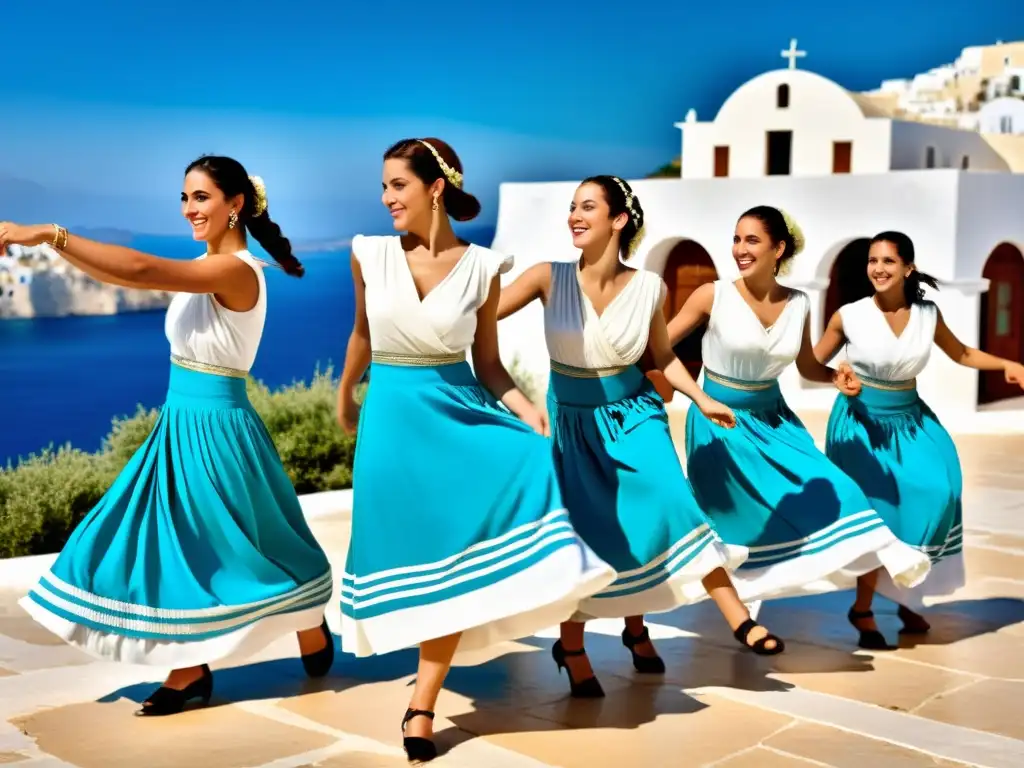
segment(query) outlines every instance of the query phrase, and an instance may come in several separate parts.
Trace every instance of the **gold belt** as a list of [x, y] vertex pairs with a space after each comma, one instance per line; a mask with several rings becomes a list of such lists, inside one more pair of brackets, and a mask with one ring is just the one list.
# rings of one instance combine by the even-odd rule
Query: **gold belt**
[[419, 355], [373, 351], [371, 355], [372, 362], [390, 365], [413, 367], [430, 367], [459, 364], [466, 361], [466, 351], [450, 354]]
[[705, 378], [727, 387], [734, 389], [746, 391], [764, 391], [772, 388], [776, 385], [776, 381], [752, 382], [741, 381], [717, 374], [705, 368], [704, 370]]
[[551, 358], [550, 365], [552, 371], [564, 375], [576, 378], [591, 379], [609, 377], [618, 375], [628, 370], [634, 366], [614, 366], [598, 368], [580, 368], [561, 363]]
[[887, 391], [908, 391], [916, 389], [916, 380], [892, 382], [884, 381], [858, 375], [858, 377], [863, 384], [872, 388]]
[[248, 372], [232, 368], [194, 361], [177, 355], [172, 354], [170, 359], [173, 364], [186, 369], [198, 372], [244, 379], [248, 377]]

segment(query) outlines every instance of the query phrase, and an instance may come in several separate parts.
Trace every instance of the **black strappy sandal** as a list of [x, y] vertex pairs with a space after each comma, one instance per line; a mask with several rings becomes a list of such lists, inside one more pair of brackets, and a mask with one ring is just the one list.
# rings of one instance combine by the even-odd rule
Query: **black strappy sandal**
[[898, 608], [897, 614], [904, 626], [899, 630], [899, 634], [904, 635], [922, 635], [926, 634], [930, 631], [931, 627], [925, 618], [919, 614], [901, 605]]
[[585, 649], [570, 651], [566, 650], [559, 639], [552, 647], [552, 656], [559, 670], [565, 668], [570, 684], [570, 693], [573, 698], [601, 698], [605, 696], [603, 689], [595, 675], [580, 681], [575, 680], [566, 662], [566, 657], [573, 657], [584, 656], [586, 653]]
[[[752, 644], [747, 641], [752, 629], [762, 626], [753, 619], [748, 617], [733, 633], [736, 640], [744, 647], [752, 651], [757, 655], [768, 656], [780, 654], [784, 651], [785, 645], [781, 638], [769, 633]], [[768, 643], [774, 641], [774, 647], [768, 647]]]
[[885, 651], [894, 649], [878, 629], [870, 629], [866, 630], [861, 628], [858, 623], [863, 620], [872, 619], [874, 615], [872, 610], [864, 611], [857, 611], [852, 607], [848, 613], [848, 620], [853, 627], [859, 632], [858, 647], [866, 650]]
[[437, 757], [437, 749], [432, 739], [421, 737], [404, 737], [407, 723], [412, 719], [419, 716], [426, 717], [433, 721], [435, 713], [430, 711], [408, 708], [404, 716], [401, 725], [403, 736], [403, 745], [409, 762], [426, 762], [431, 761]]
[[648, 629], [646, 625], [639, 636], [632, 636], [627, 628], [622, 631], [622, 643], [631, 652], [633, 666], [637, 672], [647, 674], [665, 674], [666, 668], [663, 659], [659, 656], [650, 657], [637, 654], [634, 649], [636, 645], [647, 643], [650, 639]]

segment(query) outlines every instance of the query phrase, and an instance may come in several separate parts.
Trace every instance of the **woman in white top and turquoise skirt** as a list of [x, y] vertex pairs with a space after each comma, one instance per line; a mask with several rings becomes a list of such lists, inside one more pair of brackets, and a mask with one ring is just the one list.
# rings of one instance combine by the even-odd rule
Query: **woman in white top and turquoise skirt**
[[852, 588], [857, 577], [884, 566], [896, 582], [912, 587], [928, 574], [929, 559], [899, 540], [854, 481], [829, 461], [781, 395], [777, 377], [794, 361], [803, 378], [824, 383], [835, 382], [841, 391], [856, 394], [860, 385], [848, 367], [836, 372], [815, 359], [808, 326], [809, 300], [805, 293], [779, 285], [775, 277], [803, 247], [803, 235], [793, 221], [775, 207], [759, 206], [744, 213], [736, 224], [732, 254], [741, 277], [736, 281], [722, 280], [699, 287], [668, 326], [673, 344], [706, 321], [707, 329], [702, 342], [705, 393], [730, 406], [736, 414], [737, 428], [725, 431], [692, 407], [687, 414], [686, 441], [688, 476], [698, 503], [709, 514], [724, 542], [748, 547], [751, 555], [733, 577], [743, 599], [751, 601]]
[[670, 384], [691, 399], [705, 416], [726, 428], [734, 424], [732, 410], [704, 394], [670, 350], [663, 310], [667, 289], [660, 275], [622, 263], [643, 238], [643, 211], [630, 186], [619, 177], [602, 175], [582, 181], [569, 208], [568, 225], [581, 256], [577, 262], [541, 263], [530, 268], [502, 292], [499, 317], [506, 317], [538, 298], [544, 303], [545, 336], [552, 363], [548, 399], [558, 474], [574, 527], [589, 545], [619, 572], [615, 582], [580, 604], [579, 612], [562, 626], [560, 639], [551, 650], [558, 667], [567, 669], [573, 697], [599, 697], [604, 695], [583, 648], [584, 622], [590, 618], [626, 618], [621, 642], [631, 651], [635, 670], [648, 674], [665, 671], [644, 624], [644, 613], [664, 612], [712, 595], [740, 643], [764, 656], [782, 652], [784, 643], [752, 620], [728, 576], [747, 556], [745, 548], [725, 545], [693, 498], [670, 436], [664, 402], [636, 364], [647, 348]]
[[[356, 314], [338, 397], [341, 424], [358, 434], [353, 473], [354, 501], [351, 537], [341, 596], [343, 649], [362, 657], [419, 645], [420, 659], [415, 688], [401, 725], [409, 759], [432, 760], [438, 753], [431, 737], [435, 702], [454, 656], [470, 661], [500, 641], [529, 636], [570, 616], [580, 601], [608, 585], [616, 574], [575, 535], [559, 491], [544, 417], [515, 386], [499, 359], [496, 321], [501, 274], [511, 268], [511, 258], [457, 238], [448, 217], [466, 222], [479, 214], [479, 202], [464, 190], [461, 163], [450, 146], [434, 138], [401, 140], [384, 153], [382, 201], [405, 236], [355, 237], [351, 248]], [[369, 386], [361, 409], [354, 400], [354, 389], [369, 365]], [[471, 349], [473, 369], [465, 358]]]
[[136, 714], [152, 716], [177, 713], [192, 699], [209, 700], [212, 690], [211, 662], [245, 657], [286, 633], [297, 632], [307, 674], [326, 675], [333, 658], [333, 643], [322, 614], [333, 589], [328, 560], [307, 526], [297, 496], [266, 429], [246, 396], [246, 377], [260, 346], [267, 304], [263, 265], [246, 250], [246, 230], [294, 277], [304, 273], [279, 227], [269, 218], [264, 184], [231, 158], [206, 155], [187, 167], [181, 201], [195, 240], [206, 241], [207, 253], [195, 260], [165, 259], [79, 237], [56, 225], [29, 227], [0, 224], [0, 243], [50, 244], [69, 262], [100, 281], [121, 286], [177, 292], [167, 311], [165, 329], [171, 352], [169, 393], [153, 430], [94, 509], [78, 524], [51, 569], [20, 603], [36, 620], [71, 644], [106, 660], [175, 668]]
[[964, 584], [961, 468], [954, 441], [916, 391], [916, 380], [928, 362], [933, 343], [957, 363], [973, 369], [1003, 371], [1008, 381], [1024, 386], [1024, 366], [963, 345], [946, 325], [937, 306], [924, 298], [923, 284], [937, 289], [936, 280], [916, 268], [913, 242], [904, 232], [880, 232], [871, 240], [862, 297], [847, 304], [834, 314], [814, 351], [820, 360], [829, 360], [845, 345], [847, 358], [864, 386], [858, 396], [837, 396], [828, 422], [826, 450], [831, 460], [858, 483], [870, 502], [901, 540], [931, 558], [932, 570], [924, 584], [909, 590], [879, 571], [863, 575], [858, 581], [856, 598], [848, 618], [860, 634], [859, 646], [880, 651], [890, 647], [873, 620], [872, 601], [876, 590], [897, 603], [903, 634], [924, 634], [931, 628], [920, 612], [929, 599], [949, 595]]

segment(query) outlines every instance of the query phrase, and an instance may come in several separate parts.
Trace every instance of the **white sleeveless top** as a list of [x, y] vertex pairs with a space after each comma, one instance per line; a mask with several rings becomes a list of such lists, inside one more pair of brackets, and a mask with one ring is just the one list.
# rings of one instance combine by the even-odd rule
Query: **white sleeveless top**
[[170, 344], [172, 354], [196, 362], [248, 372], [254, 364], [261, 340], [266, 316], [266, 284], [262, 264], [246, 250], [235, 255], [255, 270], [259, 287], [259, 293], [255, 307], [245, 312], [233, 311], [222, 306], [212, 294], [177, 293], [171, 300], [165, 318], [165, 334]]
[[421, 301], [399, 236], [358, 236], [353, 238], [352, 251], [360, 266], [365, 287], [365, 309], [368, 321], [372, 351], [406, 355], [448, 355], [467, 351], [474, 342], [477, 323], [476, 313], [487, 300], [493, 278], [510, 270], [513, 265], [513, 258], [472, 243], [451, 271]]
[[577, 263], [555, 262], [551, 264], [550, 294], [544, 310], [545, 337], [550, 357], [556, 362], [582, 369], [612, 368], [635, 364], [646, 350], [652, 317], [663, 305], [667, 289], [661, 277], [649, 270], [637, 269], [626, 285], [599, 316], [579, 283]]
[[938, 318], [938, 308], [932, 301], [911, 304], [908, 324], [898, 338], [871, 296], [841, 307], [839, 311], [847, 341], [846, 357], [857, 374], [884, 382], [903, 382], [916, 378], [924, 369], [930, 357]]
[[805, 323], [810, 304], [807, 295], [800, 291], [794, 290], [774, 325], [766, 329], [750, 306], [746, 303], [733, 282], [721, 280], [714, 282], [714, 300], [706, 332], [702, 341], [703, 364], [709, 372], [733, 379], [750, 382], [772, 381], [778, 378], [786, 367], [796, 359], [802, 344]]

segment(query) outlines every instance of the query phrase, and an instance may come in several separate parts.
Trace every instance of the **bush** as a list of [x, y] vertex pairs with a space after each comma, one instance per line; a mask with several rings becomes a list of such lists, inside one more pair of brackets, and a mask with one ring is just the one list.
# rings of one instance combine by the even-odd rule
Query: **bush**
[[[66, 446], [54, 451], [52, 447], [0, 470], [0, 558], [55, 552], [61, 549], [74, 527], [91, 510], [154, 427], [159, 411], [140, 407], [133, 416], [116, 418], [98, 453], [88, 453]], [[273, 392], [261, 383], [250, 379], [248, 386], [251, 402], [266, 425], [298, 494], [351, 487], [355, 439], [343, 433], [336, 419], [337, 382], [329, 369], [315, 372], [312, 383], [296, 383]]]

